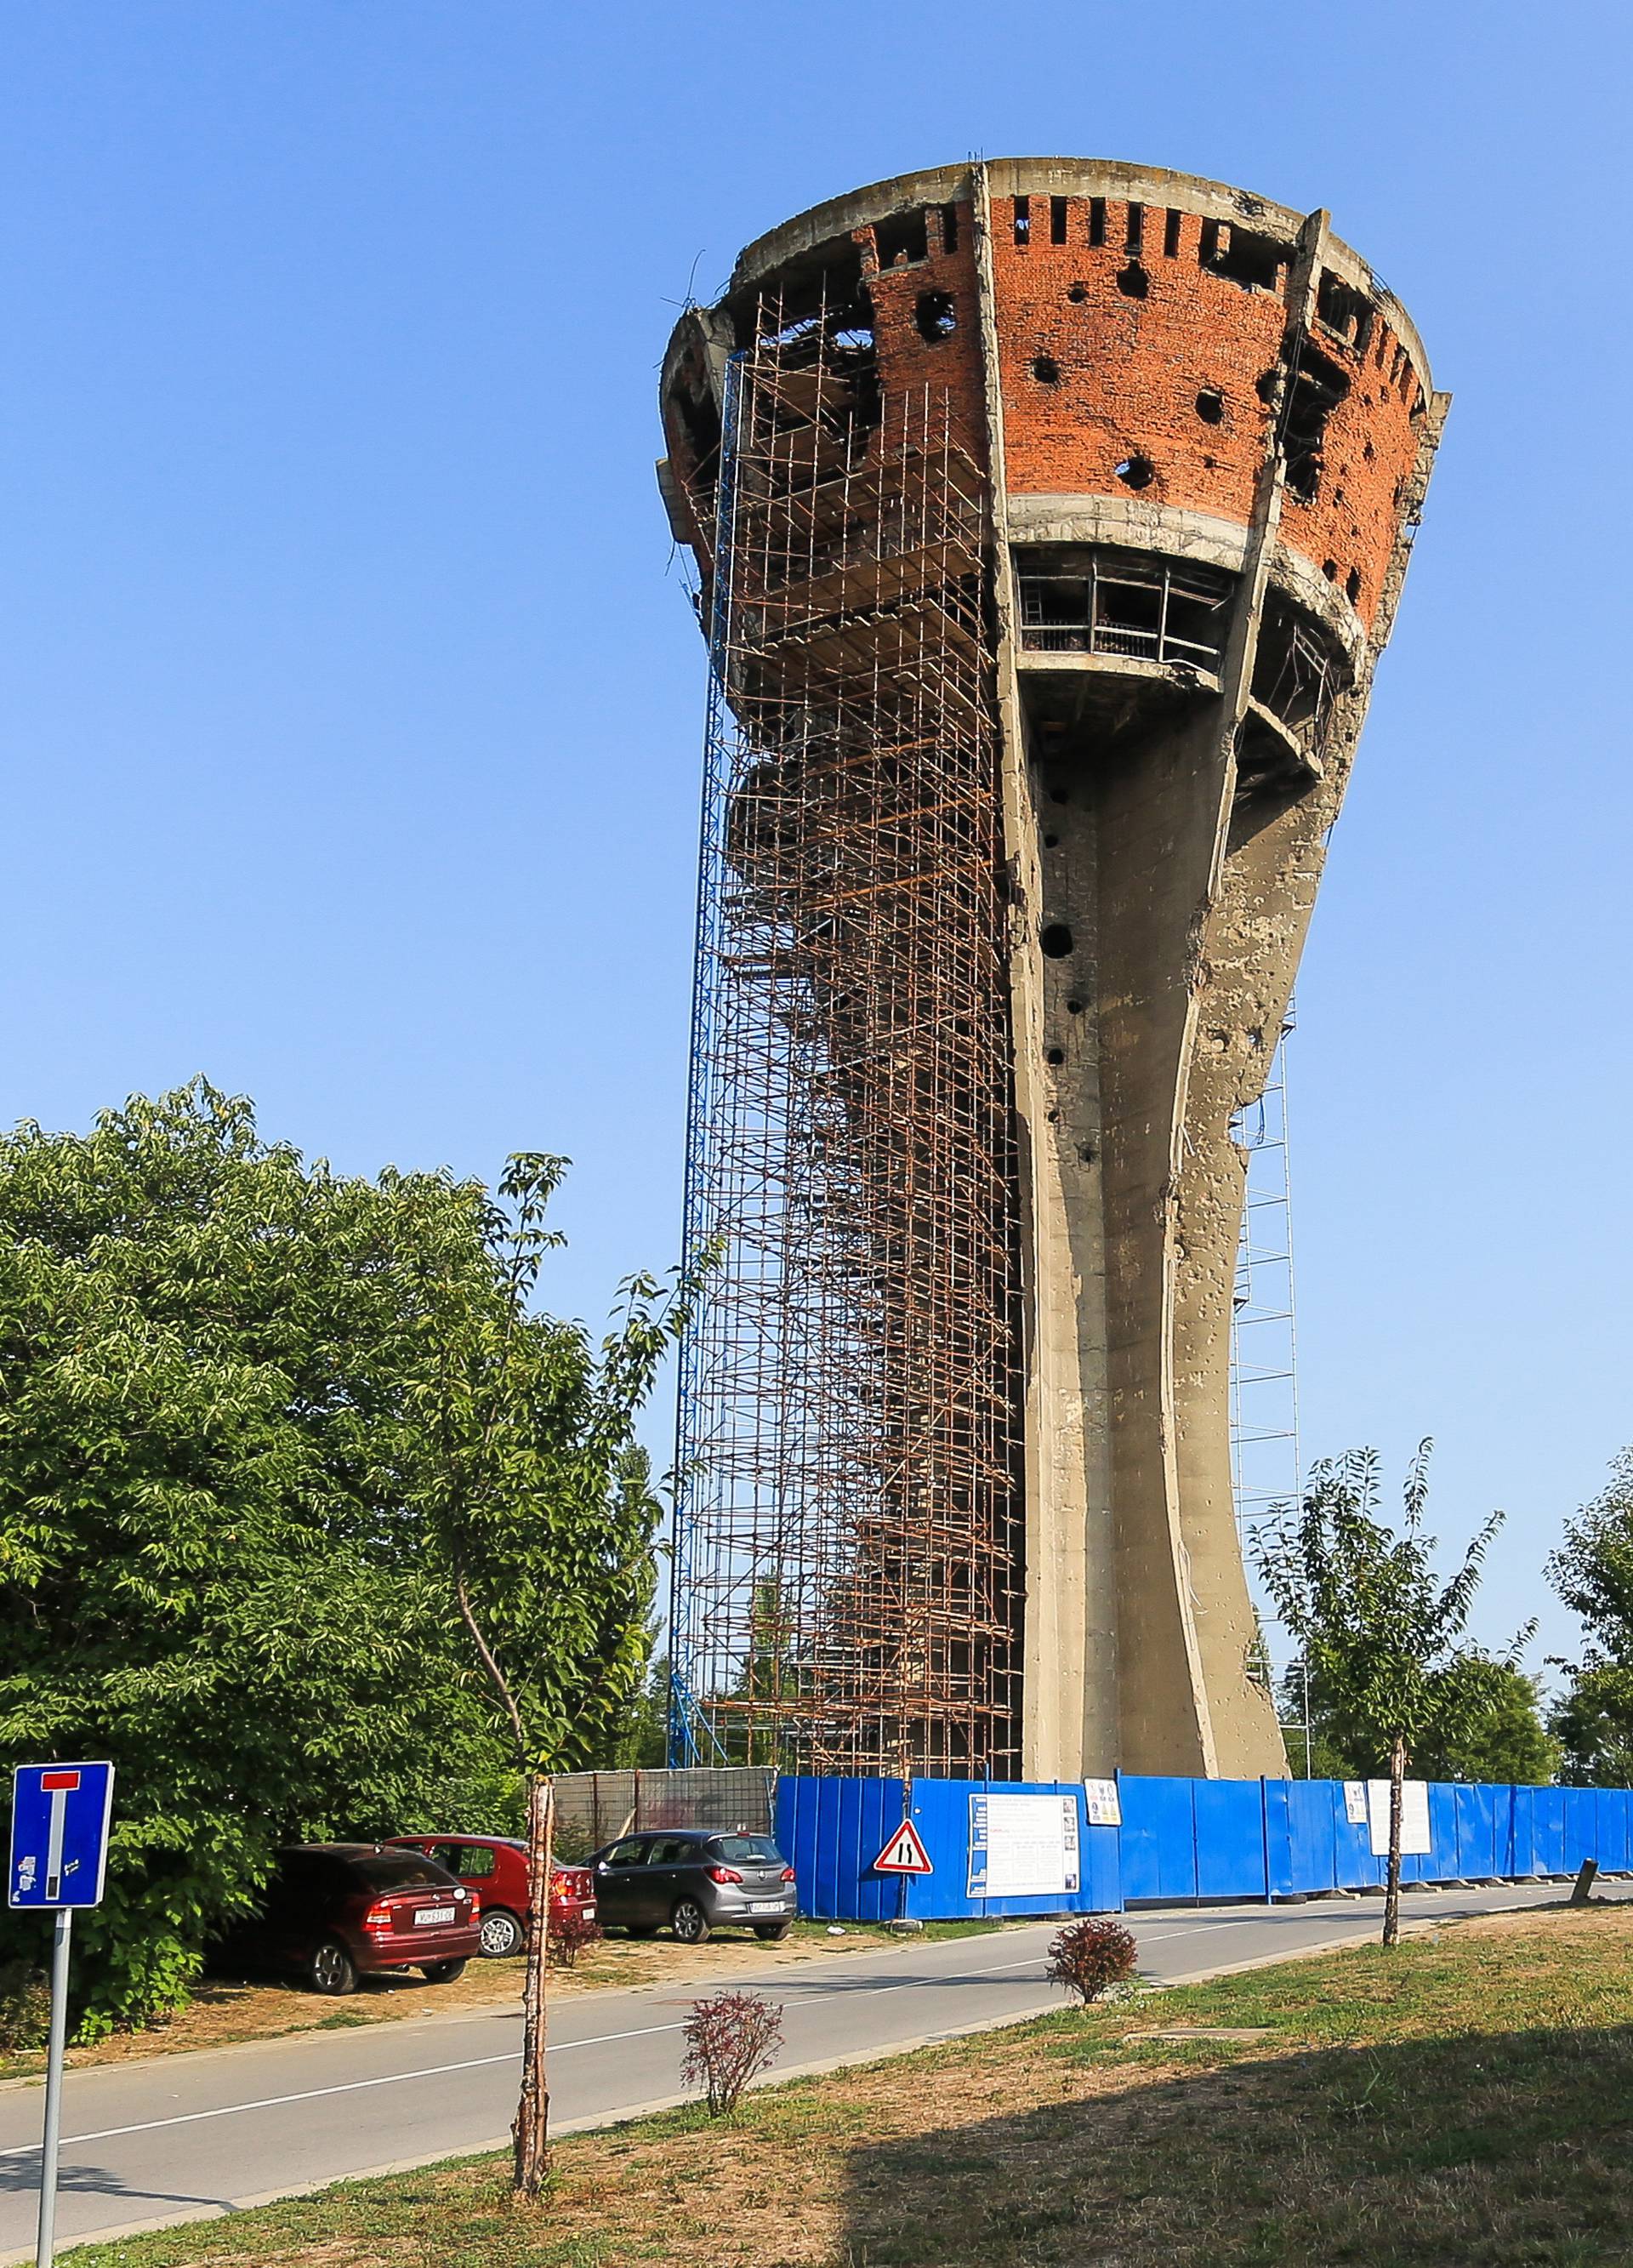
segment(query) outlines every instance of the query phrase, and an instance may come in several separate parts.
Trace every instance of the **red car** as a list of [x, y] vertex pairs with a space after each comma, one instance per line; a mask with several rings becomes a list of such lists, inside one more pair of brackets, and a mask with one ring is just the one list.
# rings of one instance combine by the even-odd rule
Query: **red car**
[[[423, 1852], [456, 1876], [475, 1897], [480, 1913], [480, 1951], [488, 1957], [504, 1957], [519, 1952], [525, 1943], [527, 1902], [527, 1867], [526, 1845], [516, 1838], [468, 1836], [455, 1839], [444, 1837], [416, 1836], [392, 1838], [394, 1845]], [[571, 1913], [593, 1922], [597, 1911], [595, 1881], [590, 1867], [560, 1864], [553, 1870], [550, 1906], [552, 1921]]]
[[329, 1844], [292, 1846], [279, 1850], [255, 1915], [235, 1927], [228, 1942], [239, 1955], [301, 1976], [313, 1990], [330, 1996], [352, 1992], [361, 1975], [418, 1968], [433, 1984], [454, 1980], [480, 1946], [475, 1901], [447, 1872], [418, 1853], [373, 1845]]

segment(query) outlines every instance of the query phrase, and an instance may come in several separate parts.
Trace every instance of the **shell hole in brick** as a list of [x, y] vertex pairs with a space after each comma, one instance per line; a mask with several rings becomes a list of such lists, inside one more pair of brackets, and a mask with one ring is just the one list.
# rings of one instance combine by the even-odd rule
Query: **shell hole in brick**
[[1085, 1164], [1091, 1164], [1094, 1161], [1095, 1151], [1092, 1144], [1085, 1144], [1079, 1146], [1078, 1154], [1080, 1161]]
[[1063, 1048], [1055, 1046], [1046, 1049], [1046, 1062], [1052, 1067], [1057, 1067], [1063, 1064], [1065, 1058]]
[[1073, 947], [1072, 930], [1063, 923], [1055, 922], [1045, 924], [1041, 932], [1040, 941], [1042, 951], [1047, 957], [1063, 960], [1071, 954]]
[[1080, 999], [1073, 998], [1068, 1000], [1067, 1005], [1068, 1012], [1071, 1014], [1076, 1015], [1080, 1014], [1084, 1012], [1085, 1003]]
[[920, 335], [926, 342], [934, 343], [951, 335], [957, 328], [956, 308], [952, 296], [945, 291], [927, 291], [918, 294], [916, 309], [916, 325]]
[[1033, 376], [1041, 382], [1050, 385], [1059, 384], [1062, 374], [1060, 365], [1055, 358], [1047, 355], [1040, 355], [1033, 358], [1030, 366]]
[[1216, 389], [1208, 388], [1201, 391], [1196, 394], [1195, 406], [1197, 416], [1208, 423], [1215, 425], [1221, 423], [1224, 416], [1225, 407], [1223, 394]]
[[1362, 589], [1362, 579], [1357, 570], [1351, 569], [1346, 579], [1345, 587], [1347, 596], [1351, 605], [1357, 604], [1360, 599]]
[[1150, 287], [1149, 275], [1139, 261], [1132, 259], [1118, 273], [1116, 278], [1117, 288], [1123, 295], [1142, 301], [1147, 298]]
[[1143, 455], [1136, 455], [1122, 461], [1115, 468], [1116, 477], [1132, 490], [1142, 490], [1150, 485], [1155, 475], [1155, 469], [1151, 460]]
[[1069, 301], [1075, 305], [1085, 304], [1089, 297], [1088, 286], [1081, 282], [1075, 282], [1070, 288], [1067, 294]]
[[1047, 833], [1043, 837], [1044, 847], [1048, 848], [1057, 847], [1060, 839], [1057, 834]]
[[1329, 582], [1335, 582], [1338, 575], [1337, 563], [1329, 558], [1323, 562], [1322, 573]]
[[1255, 392], [1261, 401], [1268, 406], [1274, 401], [1279, 381], [1279, 369], [1274, 366], [1263, 372], [1255, 382]]

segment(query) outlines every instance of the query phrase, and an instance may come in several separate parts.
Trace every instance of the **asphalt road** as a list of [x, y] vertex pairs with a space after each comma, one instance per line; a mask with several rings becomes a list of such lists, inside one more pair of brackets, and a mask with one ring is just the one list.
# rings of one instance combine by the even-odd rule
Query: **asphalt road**
[[[58, 2243], [224, 2212], [330, 2181], [504, 2145], [515, 2102], [520, 2014], [509, 2006], [457, 2016], [386, 2022], [70, 2073], [65, 2083]], [[782, 2074], [879, 2055], [1058, 2006], [1061, 1995], [1041, 1976], [1052, 1922], [999, 1933], [826, 1958], [768, 1973], [747, 1948], [740, 1978], [769, 1990], [785, 2011]], [[550, 2080], [555, 2125], [594, 2124], [662, 2105], [679, 2095], [680, 2029], [696, 1990], [661, 1984], [559, 2000], [552, 2014]], [[1148, 1911], [1125, 1918], [1139, 1940], [1142, 1973], [1164, 1981], [1376, 1933], [1381, 1902], [1370, 1898], [1292, 1905]], [[33, 2257], [43, 2092], [36, 2082], [0, 2086], [0, 2264]], [[1557, 1885], [1407, 1894], [1402, 1909], [1413, 1918], [1441, 1918], [1558, 1900]]]

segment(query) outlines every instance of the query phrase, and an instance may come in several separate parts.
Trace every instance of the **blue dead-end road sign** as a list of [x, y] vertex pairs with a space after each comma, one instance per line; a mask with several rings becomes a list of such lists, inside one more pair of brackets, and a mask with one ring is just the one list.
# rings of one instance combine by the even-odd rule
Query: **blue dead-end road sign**
[[96, 1906], [103, 1895], [114, 1767], [108, 1762], [23, 1765], [15, 1768], [8, 1902], [11, 1907], [46, 1910]]

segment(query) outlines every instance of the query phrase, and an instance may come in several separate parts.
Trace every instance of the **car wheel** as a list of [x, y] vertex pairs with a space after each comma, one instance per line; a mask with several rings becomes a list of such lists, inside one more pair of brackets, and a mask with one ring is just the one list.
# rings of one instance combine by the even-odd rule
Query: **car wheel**
[[754, 1933], [761, 1940], [769, 1942], [782, 1942], [790, 1936], [792, 1926], [791, 1922], [754, 1925]]
[[311, 1955], [307, 1965], [307, 1979], [314, 1992], [326, 1996], [337, 1997], [350, 1993], [357, 1988], [358, 1975], [355, 1963], [344, 1946], [337, 1940], [327, 1939], [320, 1941]]
[[496, 1908], [483, 1911], [480, 1926], [480, 1950], [484, 1958], [511, 1957], [521, 1949], [526, 1937], [522, 1925], [514, 1914], [506, 1910]]
[[446, 1984], [454, 1981], [463, 1974], [467, 1965], [466, 1958], [459, 1958], [423, 1964], [423, 1973], [428, 1982], [436, 1984]]
[[672, 1914], [672, 1924], [676, 1940], [686, 1944], [702, 1944], [711, 1934], [711, 1925], [702, 1906], [695, 1899], [682, 1898], [676, 1903]]

